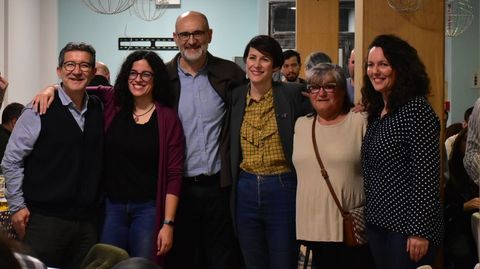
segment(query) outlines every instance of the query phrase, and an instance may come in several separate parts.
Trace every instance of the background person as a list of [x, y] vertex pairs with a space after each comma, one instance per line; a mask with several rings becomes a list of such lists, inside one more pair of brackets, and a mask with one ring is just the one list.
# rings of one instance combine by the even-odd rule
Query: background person
[[349, 76], [346, 81], [347, 81], [347, 93], [351, 103], [354, 103], [354, 93], [355, 95], [354, 85], [355, 57], [355, 52], [352, 48], [348, 62], [348, 68]]
[[339, 66], [328, 63], [321, 63], [311, 68], [307, 73], [307, 90], [310, 101], [315, 113], [299, 118], [296, 123], [293, 148], [293, 160], [298, 180], [296, 200], [296, 227], [297, 239], [312, 250], [312, 268], [372, 268], [368, 245], [357, 248], [347, 247], [343, 242], [343, 218], [323, 177], [315, 154], [312, 142], [312, 123], [315, 127], [316, 139], [320, 156], [329, 175], [332, 186], [343, 208], [347, 211], [364, 205], [365, 199], [361, 169], [361, 146], [367, 123], [365, 114], [351, 112], [352, 104], [348, 97], [344, 72]]
[[2, 113], [2, 123], [0, 126], [0, 160], [3, 159], [4, 152], [10, 136], [13, 129], [24, 108], [24, 105], [17, 103], [11, 103], [6, 106]]
[[282, 66], [280, 70], [282, 75], [282, 81], [285, 82], [290, 82], [305, 83], [305, 80], [299, 77], [300, 70], [301, 64], [301, 59], [300, 55], [297, 51], [291, 50], [287, 50], [283, 52], [284, 61]]
[[108, 82], [110, 85], [110, 72], [108, 66], [104, 63], [100, 61], [96, 61], [95, 68], [96, 68], [96, 72], [95, 75], [99, 75], [104, 77]]
[[452, 146], [451, 157], [448, 162], [450, 175], [446, 183], [445, 190], [445, 219], [446, 225], [444, 247], [445, 269], [466, 268], [473, 268], [478, 261], [476, 247], [471, 228], [471, 217], [474, 212], [478, 212], [480, 208], [479, 187], [471, 180], [466, 171], [463, 164], [463, 160], [465, 153], [467, 135], [468, 131], [468, 127], [461, 130]]
[[[457, 125], [460, 123], [454, 123], [447, 127], [445, 133], [446, 139], [444, 144], [445, 144], [446, 153], [447, 159], [450, 159], [453, 144], [461, 130], [468, 127], [469, 118], [472, 113], [473, 109], [473, 107], [471, 107], [464, 111], [464, 119], [461, 125]], [[458, 128], [454, 126], [459, 126], [461, 127], [457, 129]], [[450, 133], [448, 132], [451, 131]]]
[[470, 117], [469, 124], [468, 123], [469, 129], [467, 140], [464, 161], [464, 165], [467, 172], [472, 180], [478, 185], [480, 184], [480, 97], [475, 103], [473, 111]]
[[246, 47], [243, 55], [250, 83], [236, 88], [232, 94], [232, 108], [230, 121], [231, 165], [233, 178], [236, 226], [240, 245], [247, 268], [279, 269], [286, 268], [297, 268], [298, 249], [295, 236], [295, 210], [296, 176], [291, 159], [295, 119], [307, 112], [302, 111], [304, 98], [301, 94], [302, 84], [272, 82], [272, 74], [282, 66], [283, 58], [281, 47], [276, 40], [269, 36], [261, 35], [252, 38]]
[[364, 85], [362, 90], [363, 104], [368, 114], [368, 124], [362, 148], [362, 164], [366, 197], [365, 215], [370, 248], [376, 264], [378, 268], [416, 268], [421, 265], [433, 265], [436, 249], [442, 240], [443, 228], [443, 221], [439, 195], [440, 167], [440, 154], [439, 147], [440, 125], [439, 120], [426, 98], [430, 86], [428, 76], [416, 50], [403, 40], [393, 35], [379, 35], [370, 43], [367, 61], [365, 66]]
[[320, 63], [330, 63], [332, 62], [331, 59], [326, 53], [322, 52], [313, 52], [306, 58], [305, 63], [305, 71], [307, 71], [314, 67], [315, 66]]

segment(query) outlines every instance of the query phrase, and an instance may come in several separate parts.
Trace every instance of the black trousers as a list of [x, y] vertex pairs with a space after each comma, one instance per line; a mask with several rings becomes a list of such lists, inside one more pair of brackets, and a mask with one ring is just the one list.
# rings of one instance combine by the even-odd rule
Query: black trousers
[[197, 182], [190, 180], [184, 180], [182, 191], [176, 215], [175, 222], [173, 247], [167, 255], [166, 259], [165, 268], [170, 269], [220, 269], [241, 268], [242, 262], [237, 240], [234, 234], [229, 205], [229, 188], [219, 188], [218, 181], [213, 183]]
[[90, 249], [98, 241], [97, 232], [97, 225], [96, 216], [88, 219], [74, 220], [48, 216], [32, 213], [27, 224], [24, 242], [33, 251], [33, 255], [50, 267], [66, 269], [75, 269], [79, 267], [82, 261]]
[[318, 269], [329, 268], [348, 269], [352, 268], [367, 269], [371, 269], [375, 268], [372, 257], [370, 253], [367, 245], [359, 247], [348, 247], [342, 242], [322, 242], [302, 241], [303, 244], [311, 249], [312, 253], [312, 268]]

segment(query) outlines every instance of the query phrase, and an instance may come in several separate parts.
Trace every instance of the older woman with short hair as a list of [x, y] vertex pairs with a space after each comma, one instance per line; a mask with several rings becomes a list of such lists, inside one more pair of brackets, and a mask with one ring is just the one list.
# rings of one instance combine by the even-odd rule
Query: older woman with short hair
[[368, 268], [368, 251], [367, 247], [355, 248], [349, 248], [344, 244], [343, 223], [343, 217], [321, 173], [321, 169], [315, 155], [311, 128], [315, 128], [315, 137], [320, 157], [330, 178], [333, 189], [344, 210], [349, 210], [364, 205], [363, 179], [361, 171], [361, 149], [362, 141], [366, 128], [366, 118], [364, 114], [351, 112], [352, 105], [346, 91], [346, 80], [343, 70], [337, 65], [326, 63], [320, 63], [309, 70], [306, 75], [308, 96], [315, 112], [311, 114], [298, 119], [295, 126], [293, 160], [297, 173], [298, 183], [297, 187], [296, 214], [297, 239], [301, 241], [311, 249], [313, 254], [313, 267], [318, 268]]

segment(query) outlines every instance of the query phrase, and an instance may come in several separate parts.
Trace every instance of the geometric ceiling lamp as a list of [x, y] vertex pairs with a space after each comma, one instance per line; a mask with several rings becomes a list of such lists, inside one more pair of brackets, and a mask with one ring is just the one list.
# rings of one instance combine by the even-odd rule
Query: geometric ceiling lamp
[[143, 20], [148, 21], [153, 21], [157, 19], [162, 15], [164, 14], [165, 10], [169, 5], [169, 1], [167, 0], [135, 0], [135, 3], [133, 5], [133, 9], [136, 16]]
[[410, 13], [419, 10], [423, 5], [423, 0], [388, 0], [388, 3], [391, 8], [398, 12]]
[[463, 33], [471, 24], [473, 20], [474, 14], [473, 7], [469, 0], [446, 0], [445, 13], [445, 35], [449, 37], [455, 37]]
[[113, 14], [117, 14], [122, 12], [128, 9], [134, 4], [135, 0], [82, 0], [82, 1], [88, 8], [97, 13], [109, 15]]

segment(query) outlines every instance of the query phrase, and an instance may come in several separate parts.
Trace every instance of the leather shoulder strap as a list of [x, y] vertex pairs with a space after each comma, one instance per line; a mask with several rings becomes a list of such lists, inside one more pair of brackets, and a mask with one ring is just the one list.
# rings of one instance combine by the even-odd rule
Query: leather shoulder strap
[[318, 149], [315, 133], [315, 126], [317, 119], [317, 114], [315, 113], [312, 125], [312, 139], [314, 151], [319, 165], [321, 169], [321, 173], [329, 189], [329, 190], [333, 197], [337, 206], [341, 212], [342, 216], [344, 216], [348, 214], [343, 208], [340, 203], [334, 191], [330, 181], [329, 176], [325, 168], [320, 156]]

